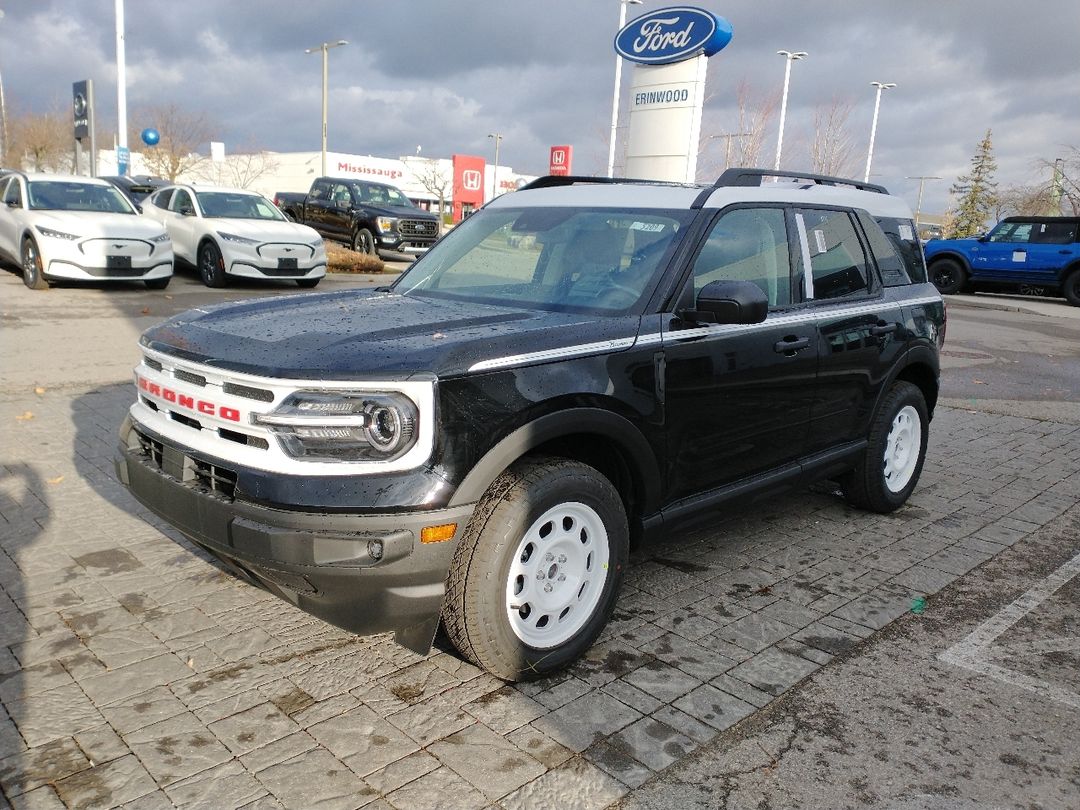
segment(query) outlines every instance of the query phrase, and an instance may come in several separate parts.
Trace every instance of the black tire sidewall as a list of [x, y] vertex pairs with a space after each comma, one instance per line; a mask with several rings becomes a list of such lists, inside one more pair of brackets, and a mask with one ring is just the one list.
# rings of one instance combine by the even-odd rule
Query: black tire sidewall
[[[23, 241], [20, 256], [20, 262], [24, 284], [27, 288], [37, 290], [44, 289], [47, 285], [43, 271], [43, 265], [38, 247], [32, 237], [28, 237]], [[32, 248], [35, 259], [35, 265], [32, 272], [27, 269], [28, 262], [26, 254], [28, 248]]]
[[[592, 468], [574, 463], [529, 489], [524, 505], [519, 498], [506, 499], [495, 509], [485, 525], [476, 552], [482, 557], [480, 566], [471, 566], [466, 588], [475, 592], [475, 606], [489, 647], [496, 651], [499, 663], [489, 667], [495, 674], [515, 680], [541, 676], [562, 668], [576, 660], [591, 646], [609, 620], [628, 559], [628, 535], [625, 511], [617, 493], [607, 480]], [[604, 523], [608, 538], [608, 574], [601, 597], [592, 616], [573, 638], [556, 647], [541, 649], [528, 646], [515, 635], [506, 614], [505, 591], [514, 554], [524, 534], [541, 515], [558, 504], [568, 502], [582, 503], [594, 510]], [[483, 564], [493, 552], [496, 558], [493, 577]]]
[[353, 251], [366, 255], [375, 255], [374, 236], [367, 228], [358, 228], [354, 234], [352, 247]]
[[1073, 269], [1065, 278], [1062, 285], [1062, 294], [1069, 303], [1074, 306], [1080, 306], [1080, 269]]
[[[943, 259], [936, 262], [932, 265], [930, 270], [931, 280], [934, 284], [941, 294], [954, 294], [960, 291], [964, 286], [967, 281], [967, 274], [961, 264], [955, 260], [951, 259]], [[939, 285], [937, 281], [937, 273], [946, 268], [950, 268], [953, 280], [951, 284]]]
[[[917, 485], [920, 478], [928, 444], [929, 422], [927, 407], [921, 392], [914, 384], [902, 382], [896, 384], [883, 403], [883, 408], [875, 421], [867, 450], [867, 493], [873, 501], [878, 501], [873, 507], [878, 511], [892, 511], [905, 503]], [[894, 492], [886, 485], [884, 471], [884, 455], [893, 421], [900, 410], [910, 405], [917, 411], [921, 423], [919, 457], [915, 468], [906, 486], [898, 492]]]
[[[207, 287], [223, 287], [224, 273], [221, 267], [221, 256], [220, 249], [211, 242], [206, 242], [200, 249], [198, 259], [198, 268], [201, 280]], [[207, 255], [211, 260], [212, 268], [208, 268], [209, 272], [203, 268]]]

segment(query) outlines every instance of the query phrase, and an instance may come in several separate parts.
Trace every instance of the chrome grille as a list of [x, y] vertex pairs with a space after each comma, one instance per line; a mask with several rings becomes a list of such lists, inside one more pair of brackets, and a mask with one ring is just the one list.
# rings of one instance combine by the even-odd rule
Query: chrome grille
[[402, 236], [411, 237], [435, 237], [438, 233], [438, 223], [434, 221], [424, 220], [403, 219], [399, 221], [398, 231]]

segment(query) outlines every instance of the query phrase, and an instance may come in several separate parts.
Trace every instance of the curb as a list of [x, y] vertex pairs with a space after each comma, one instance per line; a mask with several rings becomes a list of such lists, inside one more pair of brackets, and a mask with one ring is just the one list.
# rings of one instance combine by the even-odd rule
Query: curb
[[976, 299], [970, 296], [942, 295], [943, 300], [949, 305], [960, 308], [983, 309], [1022, 313], [1043, 316], [1047, 313], [1009, 303], [980, 299]]

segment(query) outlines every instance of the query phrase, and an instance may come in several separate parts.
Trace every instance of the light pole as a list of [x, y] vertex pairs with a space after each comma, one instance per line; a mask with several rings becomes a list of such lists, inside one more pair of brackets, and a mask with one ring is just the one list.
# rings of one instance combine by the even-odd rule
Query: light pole
[[492, 199], [494, 199], [497, 193], [497, 176], [499, 165], [499, 149], [500, 143], [503, 137], [500, 133], [489, 133], [487, 137], [495, 140], [495, 144], [494, 165], [492, 185]]
[[724, 138], [726, 142], [725, 153], [725, 160], [724, 169], [730, 168], [731, 164], [731, 139], [735, 137], [748, 137], [753, 133], [747, 132], [741, 132], [737, 133], [728, 133], [708, 136], [708, 140]]
[[784, 56], [786, 61], [784, 82], [780, 114], [778, 140], [775, 161], [774, 170], [779, 171], [781, 164], [782, 147], [786, 116], [791, 67], [793, 61], [801, 60], [807, 56], [807, 52], [792, 52], [780, 49], [776, 54]]
[[327, 130], [328, 86], [328, 50], [332, 48], [347, 45], [348, 41], [342, 40], [334, 42], [324, 42], [319, 46], [305, 49], [305, 53], [321, 52], [322, 56], [322, 127], [321, 150], [321, 176], [326, 176]]
[[914, 179], [919, 180], [919, 187], [917, 199], [917, 204], [915, 214], [915, 224], [917, 232], [920, 222], [921, 206], [923, 198], [924, 184], [926, 180], [939, 180], [943, 178], [936, 176], [908, 176], [904, 179]]
[[125, 39], [124, 0], [115, 0], [115, 23], [117, 78], [117, 109], [118, 121], [117, 144], [117, 174], [126, 175], [128, 166], [127, 160], [121, 162], [120, 155], [127, 153], [127, 115], [126, 92], [126, 60]]
[[[0, 72], [0, 164], [2, 164], [5, 156], [5, 152], [8, 147], [6, 109], [3, 87], [2, 72]], [[4, 15], [3, 10], [0, 10], [0, 20]]]
[[[607, 170], [607, 177], [613, 177], [616, 143], [616, 139], [621, 81], [622, 57], [616, 53], [616, 58], [611, 127], [609, 141], [609, 152]], [[620, 4], [619, 31], [625, 26], [626, 12], [627, 5], [636, 5], [641, 4], [643, 0], [619, 0]]]
[[876, 88], [876, 94], [874, 111], [865, 172], [864, 182], [869, 182], [871, 166], [879, 112], [881, 96], [883, 90], [897, 87], [896, 83], [884, 83], [875, 81], [870, 84]]

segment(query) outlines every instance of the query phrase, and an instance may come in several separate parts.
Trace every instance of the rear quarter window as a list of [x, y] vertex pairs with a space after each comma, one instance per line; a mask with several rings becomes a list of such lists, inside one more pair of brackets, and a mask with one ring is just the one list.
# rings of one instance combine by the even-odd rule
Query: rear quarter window
[[914, 222], [908, 219], [885, 217], [873, 218], [880, 228], [903, 263], [904, 274], [886, 274], [883, 267], [882, 272], [884, 286], [897, 286], [913, 283], [926, 283], [927, 273], [922, 248], [919, 242]]

